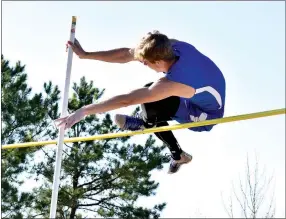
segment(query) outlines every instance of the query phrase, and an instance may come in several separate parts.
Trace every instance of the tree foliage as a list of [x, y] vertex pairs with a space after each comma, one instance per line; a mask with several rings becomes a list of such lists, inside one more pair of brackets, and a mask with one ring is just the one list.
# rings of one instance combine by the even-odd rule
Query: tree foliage
[[[41, 94], [32, 94], [32, 88], [28, 87], [27, 82], [27, 75], [25, 72], [25, 67], [20, 61], [16, 63], [14, 67], [9, 65], [9, 61], [4, 59], [3, 54], [1, 57], [1, 122], [1, 144], [9, 144], [17, 142], [26, 142], [39, 140], [45, 138], [56, 137], [56, 132], [52, 131], [50, 120], [56, 118], [58, 115], [57, 111], [58, 109], [59, 91], [56, 87], [52, 88], [51, 83], [44, 84], [45, 91], [45, 95]], [[1, 188], [1, 193], [2, 201], [1, 208], [3, 216], [23, 218], [22, 210], [30, 207], [33, 199], [33, 195], [25, 192], [19, 193], [18, 188], [24, 182], [18, 178], [20, 174], [28, 170], [29, 166], [29, 159], [32, 159], [33, 153], [40, 148], [23, 148], [21, 149], [16, 149], [2, 150], [1, 157], [1, 169], [2, 173]]]
[[[90, 217], [91, 213], [98, 217], [147, 218], [158, 218], [166, 203], [159, 203], [151, 208], [145, 208], [136, 204], [137, 198], [155, 195], [159, 184], [151, 179], [151, 171], [162, 169], [164, 163], [169, 162], [162, 153], [166, 149], [164, 145], [158, 146], [152, 136], [148, 136], [144, 144], [131, 143], [129, 137], [96, 141], [78, 142], [64, 145], [61, 176], [57, 208], [57, 216], [64, 218], [77, 218]], [[44, 84], [43, 92], [38, 94], [32, 94], [32, 88], [28, 87], [25, 67], [18, 61], [14, 67], [9, 66], [9, 61], [2, 56], [1, 85], [2, 121], [1, 144], [8, 144], [20, 142], [39, 141], [57, 138], [58, 131], [54, 124], [53, 120], [60, 116], [58, 111], [60, 91], [50, 82]], [[42, 147], [25, 148], [2, 150], [2, 206], [1, 204], [3, 218], [49, 217], [56, 148]], [[105, 134], [120, 131], [114, 124], [109, 113], [95, 115], [89, 115], [66, 132], [66, 137], [76, 137]], [[78, 84], [74, 82], [72, 95], [68, 104], [68, 112], [71, 113], [83, 106], [99, 100], [105, 91], [95, 87], [92, 81], [88, 82], [84, 76]], [[20, 192], [19, 189], [28, 175], [38, 182], [40, 186], [31, 192]], [[44, 158], [39, 162], [34, 162], [35, 153], [41, 153]], [[25, 176], [21, 181], [18, 176]]]
[[[159, 218], [159, 213], [165, 207], [165, 203], [159, 204], [152, 209], [144, 208], [136, 205], [137, 199], [141, 196], [149, 196], [154, 195], [158, 185], [155, 181], [151, 180], [151, 171], [157, 169], [161, 169], [166, 161], [162, 153], [166, 146], [156, 146], [153, 137], [149, 136], [144, 145], [128, 143], [129, 137], [96, 141], [78, 142], [70, 144], [65, 144], [62, 163], [62, 171], [57, 210], [57, 216], [64, 218], [79, 218], [87, 212], [95, 212], [94, 216], [109, 217], [136, 218]], [[100, 115], [90, 115], [72, 127], [67, 134], [70, 137], [75, 137], [95, 135], [117, 132], [118, 128], [113, 123], [109, 113]], [[35, 191], [37, 195], [35, 209], [47, 216], [49, 211], [52, 178], [54, 169], [55, 151], [52, 151], [43, 162], [39, 163], [34, 169], [38, 177], [42, 176], [47, 183]], [[84, 76], [82, 77], [79, 84], [74, 83], [72, 97], [69, 101], [68, 106], [69, 114], [83, 106], [98, 100], [104, 92], [94, 87], [93, 82], [87, 82]]]

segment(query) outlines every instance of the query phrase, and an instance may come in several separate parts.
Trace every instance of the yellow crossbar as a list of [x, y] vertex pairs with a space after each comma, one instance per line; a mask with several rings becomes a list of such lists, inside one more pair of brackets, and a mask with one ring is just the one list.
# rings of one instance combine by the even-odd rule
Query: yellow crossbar
[[[145, 130], [115, 133], [111, 133], [94, 136], [69, 138], [64, 139], [64, 143], [68, 143], [84, 141], [98, 140], [110, 138], [114, 138], [130, 136], [158, 132], [173, 130], [195, 127], [210, 125], [245, 120], [258, 118], [283, 114], [286, 114], [285, 108], [281, 108], [283, 109], [278, 109], [272, 110], [253, 113], [233, 116], [210, 120], [180, 124], [169, 126], [165, 126], [146, 129]], [[53, 144], [57, 144], [57, 140], [51, 140], [49, 141], [32, 142], [22, 143], [10, 144], [2, 146], [2, 149], [6, 149], [26, 147], [37, 146], [49, 145]]]

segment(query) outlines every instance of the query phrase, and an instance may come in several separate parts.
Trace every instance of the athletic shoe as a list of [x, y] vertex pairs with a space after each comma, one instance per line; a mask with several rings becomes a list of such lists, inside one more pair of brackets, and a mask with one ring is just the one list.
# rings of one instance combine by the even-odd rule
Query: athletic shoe
[[192, 155], [189, 154], [183, 151], [181, 154], [181, 159], [179, 160], [175, 160], [172, 158], [171, 162], [169, 167], [168, 174], [171, 174], [176, 173], [183, 164], [186, 164], [192, 161]]

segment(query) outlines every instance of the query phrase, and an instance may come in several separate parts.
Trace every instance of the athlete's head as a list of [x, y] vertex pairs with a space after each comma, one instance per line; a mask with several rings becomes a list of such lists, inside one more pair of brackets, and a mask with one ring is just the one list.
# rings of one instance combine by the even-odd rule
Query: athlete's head
[[171, 42], [167, 36], [163, 34], [158, 31], [152, 31], [154, 32], [150, 32], [145, 36], [141, 39], [138, 45], [135, 49], [135, 58], [143, 63], [152, 69], [158, 72], [167, 72], [171, 64], [175, 59], [175, 55], [172, 48], [171, 43]]

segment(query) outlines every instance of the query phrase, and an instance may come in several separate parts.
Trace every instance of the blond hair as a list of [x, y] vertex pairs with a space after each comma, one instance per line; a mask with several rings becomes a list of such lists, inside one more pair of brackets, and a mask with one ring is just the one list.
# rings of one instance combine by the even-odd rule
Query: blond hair
[[170, 61], [174, 59], [175, 57], [171, 44], [171, 42], [167, 36], [163, 34], [158, 31], [154, 31], [152, 32], [148, 32], [146, 36], [143, 37], [134, 51], [134, 55], [135, 59], [140, 60], [140, 61], [147, 60], [153, 63], [160, 60], [166, 61]]

